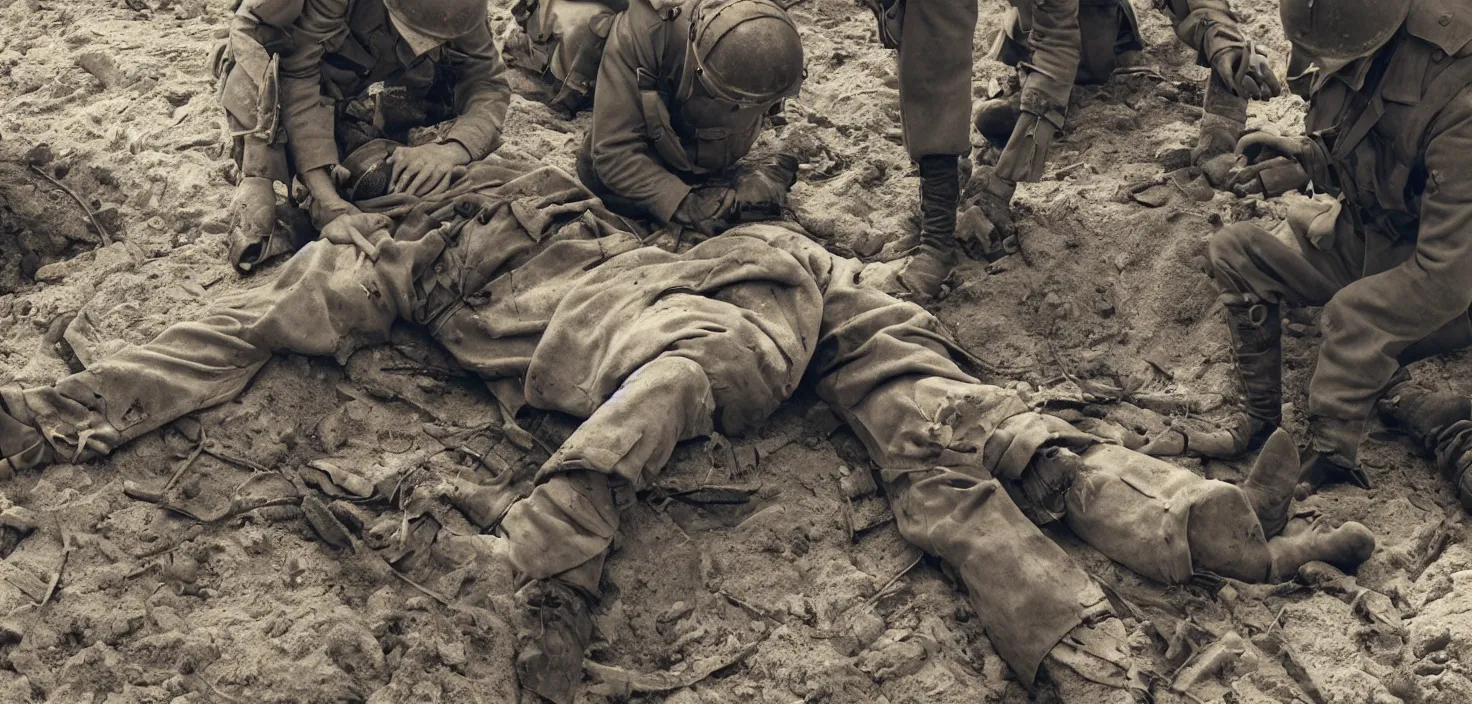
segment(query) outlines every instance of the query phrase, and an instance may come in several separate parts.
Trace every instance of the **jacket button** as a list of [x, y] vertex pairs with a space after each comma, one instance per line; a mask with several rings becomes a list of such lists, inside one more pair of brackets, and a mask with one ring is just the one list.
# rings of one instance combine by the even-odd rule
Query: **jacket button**
[[1450, 13], [1441, 15], [1438, 21], [1439, 25], [1444, 27], [1449, 26], [1452, 21], [1452, 17]]
[[1446, 58], [1445, 52], [1438, 48], [1433, 50], [1431, 56], [1432, 62], [1439, 63]]

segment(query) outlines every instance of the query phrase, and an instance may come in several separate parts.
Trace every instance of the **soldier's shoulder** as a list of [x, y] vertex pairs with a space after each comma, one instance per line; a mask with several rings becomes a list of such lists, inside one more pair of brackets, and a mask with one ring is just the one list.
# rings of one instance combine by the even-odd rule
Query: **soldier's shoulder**
[[1406, 31], [1413, 36], [1431, 43], [1449, 55], [1456, 56], [1467, 50], [1472, 43], [1472, 4], [1464, 0], [1417, 0], [1406, 22]]

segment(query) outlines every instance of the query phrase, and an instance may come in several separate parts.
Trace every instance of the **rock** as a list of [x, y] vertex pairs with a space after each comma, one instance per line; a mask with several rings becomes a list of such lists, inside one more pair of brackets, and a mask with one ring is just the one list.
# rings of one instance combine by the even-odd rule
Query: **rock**
[[123, 86], [125, 79], [123, 73], [117, 66], [113, 58], [105, 53], [97, 52], [87, 52], [78, 56], [76, 60], [77, 65], [95, 77], [102, 85], [105, 90]]
[[879, 253], [887, 242], [887, 238], [880, 232], [872, 230], [866, 233], [853, 243], [852, 247], [855, 254], [861, 257], [871, 257]]
[[849, 616], [844, 632], [834, 639], [834, 643], [841, 653], [848, 656], [855, 656], [869, 648], [883, 635], [886, 628], [885, 621], [871, 607], [863, 606], [862, 610]]
[[1133, 193], [1130, 197], [1136, 202], [1142, 205], [1153, 208], [1161, 207], [1168, 203], [1174, 190], [1173, 188], [1167, 185], [1160, 185], [1150, 187], [1138, 193]]
[[873, 479], [872, 473], [866, 469], [862, 469], [850, 473], [840, 479], [840, 485], [846, 496], [851, 499], [855, 499], [874, 494], [878, 492], [878, 488]]
[[43, 143], [30, 148], [25, 155], [25, 160], [28, 165], [39, 167], [43, 167], [50, 163], [54, 157], [53, 152], [49, 144]]
[[1443, 625], [1439, 625], [1425, 633], [1413, 633], [1413, 653], [1417, 659], [1425, 658], [1432, 653], [1442, 651], [1451, 644], [1452, 636], [1449, 628]]
[[656, 618], [659, 623], [673, 623], [681, 620], [693, 613], [694, 609], [694, 605], [684, 601], [677, 601]]
[[1170, 172], [1189, 167], [1191, 162], [1191, 149], [1181, 146], [1174, 146], [1161, 149], [1155, 156], [1156, 162], [1161, 165], [1164, 171]]

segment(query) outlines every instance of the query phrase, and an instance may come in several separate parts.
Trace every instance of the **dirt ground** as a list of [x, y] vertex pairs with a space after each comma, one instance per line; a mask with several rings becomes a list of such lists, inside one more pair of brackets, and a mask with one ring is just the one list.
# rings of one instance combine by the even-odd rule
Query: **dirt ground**
[[[440, 502], [336, 503], [419, 587], [383, 571], [381, 562], [324, 544], [293, 505], [206, 525], [124, 496], [124, 482], [157, 487], [204, 440], [210, 450], [191, 464], [182, 491], [203, 505], [223, 506], [240, 485], [269, 492], [270, 468], [329, 459], [374, 481], [409, 482], [427, 492], [449, 478], [488, 480], [495, 469], [523, 478], [569, 428], [557, 419], [530, 419], [535, 441], [506, 431], [486, 389], [456, 375], [419, 334], [405, 328], [390, 345], [362, 351], [347, 361], [278, 357], [242, 396], [85, 466], [60, 464], [0, 486], [0, 509], [29, 508], [41, 524], [28, 538], [0, 528], [0, 702], [515, 702], [504, 544]], [[866, 491], [867, 458], [818, 401], [800, 396], [757, 436], [682, 447], [658, 491], [628, 499], [591, 658], [608, 667], [586, 702], [918, 704], [1028, 701], [1028, 695], [991, 648], [953, 578], [900, 539], [880, 499]], [[145, 342], [171, 322], [197, 314], [223, 293], [258, 284], [269, 272], [242, 280], [225, 263], [226, 208], [235, 176], [209, 70], [208, 51], [224, 36], [229, 0], [0, 0], [0, 383], [45, 384], [123, 345]], [[1150, 46], [1134, 70], [1105, 86], [1076, 90], [1069, 128], [1043, 181], [1019, 190], [1023, 254], [965, 265], [938, 313], [976, 354], [1006, 369], [999, 381], [1069, 399], [1090, 381], [1192, 399], [1194, 412], [1209, 413], [1231, 399], [1226, 334], [1204, 266], [1204, 240], [1221, 224], [1250, 219], [1275, 227], [1282, 203], [1192, 198], [1188, 189], [1163, 188], [1153, 208], [1121, 196], [1124, 187], [1162, 174], [1160, 155], [1192, 144], [1205, 75], [1155, 12], [1137, 0]], [[1163, 590], [1113, 565], [1062, 532], [1055, 536], [1118, 597], [1139, 656], [1165, 677], [1160, 702], [1363, 704], [1472, 702], [1472, 558], [1462, 513], [1443, 479], [1405, 443], [1377, 433], [1364, 450], [1373, 491], [1334, 486], [1304, 503], [1334, 521], [1361, 520], [1380, 536], [1380, 549], [1349, 589], [1265, 588], [1227, 582]], [[807, 0], [794, 10], [807, 42], [809, 81], [772, 137], [810, 158], [793, 198], [798, 220], [834, 250], [884, 261], [914, 244], [918, 182], [900, 143], [893, 55], [877, 45], [871, 19], [848, 0]], [[531, 99], [538, 87], [521, 78], [511, 108], [506, 144], [570, 168], [587, 116], [568, 124]], [[1317, 339], [1313, 314], [1293, 315], [1287, 357], [1290, 396], [1300, 409]], [[985, 55], [1007, 5], [981, 0], [976, 95], [1010, 73]], [[1272, 1], [1238, 0], [1249, 27], [1286, 64]], [[1459, 356], [1427, 362], [1414, 371], [1425, 382], [1467, 393], [1469, 364]], [[1252, 108], [1253, 125], [1293, 132], [1303, 103], [1288, 97]], [[95, 210], [113, 243], [104, 247], [78, 205], [40, 173], [57, 179]], [[1240, 464], [1183, 462], [1209, 477], [1240, 480]], [[1140, 430], [1158, 432], [1161, 417], [1141, 414]], [[507, 30], [509, 10], [494, 8], [494, 22]]]

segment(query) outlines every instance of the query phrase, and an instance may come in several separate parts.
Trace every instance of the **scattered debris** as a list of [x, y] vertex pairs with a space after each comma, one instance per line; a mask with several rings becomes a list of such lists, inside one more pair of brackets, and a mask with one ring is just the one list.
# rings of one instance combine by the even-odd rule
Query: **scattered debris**
[[759, 649], [761, 641], [756, 641], [727, 655], [707, 657], [690, 663], [679, 673], [667, 671], [646, 673], [634, 672], [584, 659], [584, 668], [587, 673], [599, 679], [600, 683], [589, 688], [589, 692], [609, 697], [627, 697], [631, 695], [665, 693], [694, 686], [718, 672], [745, 661]]

